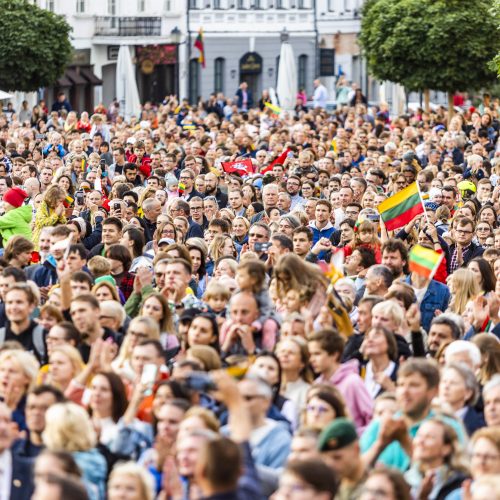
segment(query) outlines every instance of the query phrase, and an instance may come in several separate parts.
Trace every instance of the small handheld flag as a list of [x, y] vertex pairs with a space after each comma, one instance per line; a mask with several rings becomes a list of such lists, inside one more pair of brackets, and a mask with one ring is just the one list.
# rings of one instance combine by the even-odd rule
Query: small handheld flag
[[411, 272], [414, 272], [428, 279], [432, 279], [445, 254], [441, 254], [431, 249], [418, 245], [414, 245], [409, 254], [409, 268]]
[[245, 159], [243, 160], [238, 160], [230, 162], [222, 162], [223, 170], [227, 173], [237, 173], [241, 176], [253, 174], [253, 167], [251, 159]]
[[409, 186], [385, 200], [377, 207], [381, 217], [385, 224], [387, 230], [394, 230], [406, 225], [418, 215], [424, 213], [424, 209], [418, 188], [417, 183], [413, 182]]
[[200, 53], [198, 60], [198, 61], [204, 69], [206, 65], [205, 56], [204, 41], [203, 32], [202, 28], [200, 28], [196, 39], [194, 43], [194, 47], [198, 49]]

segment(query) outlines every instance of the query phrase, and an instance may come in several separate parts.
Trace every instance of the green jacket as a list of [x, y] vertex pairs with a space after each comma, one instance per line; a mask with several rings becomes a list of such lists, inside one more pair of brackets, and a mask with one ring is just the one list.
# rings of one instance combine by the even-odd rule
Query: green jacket
[[2, 216], [0, 216], [0, 234], [4, 247], [10, 238], [15, 235], [20, 235], [30, 240], [34, 239], [30, 224], [32, 219], [32, 205], [22, 205], [21, 207], [13, 209], [7, 212]]

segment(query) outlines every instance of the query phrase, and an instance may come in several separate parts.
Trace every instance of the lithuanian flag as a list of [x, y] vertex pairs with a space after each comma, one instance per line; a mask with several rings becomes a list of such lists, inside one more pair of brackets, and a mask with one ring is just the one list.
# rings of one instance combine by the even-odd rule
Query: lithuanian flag
[[282, 110], [282, 108], [270, 102], [265, 102], [264, 105], [274, 113], [274, 114], [279, 116]]
[[409, 256], [409, 267], [410, 271], [414, 272], [428, 279], [431, 279], [440, 263], [444, 255], [433, 250], [416, 244], [411, 250]]
[[384, 201], [377, 207], [382, 219], [386, 226], [387, 230], [394, 230], [404, 226], [408, 223], [416, 216], [424, 212], [424, 209], [416, 181], [404, 189]]
[[196, 40], [195, 38], [194, 47], [198, 49], [200, 53], [199, 56], [198, 61], [202, 66], [204, 69], [206, 65], [204, 43], [203, 32], [202, 28], [200, 28]]
[[70, 194], [66, 195], [64, 202], [63, 200], [63, 205], [67, 208], [68, 208], [73, 204], [74, 200], [74, 199]]

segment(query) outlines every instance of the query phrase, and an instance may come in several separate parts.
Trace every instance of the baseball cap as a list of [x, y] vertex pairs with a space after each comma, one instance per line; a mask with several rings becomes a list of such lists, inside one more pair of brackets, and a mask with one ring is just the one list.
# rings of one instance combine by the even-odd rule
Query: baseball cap
[[321, 433], [318, 440], [318, 450], [321, 452], [338, 450], [344, 448], [357, 440], [358, 436], [353, 422], [346, 418], [337, 418], [330, 423]]

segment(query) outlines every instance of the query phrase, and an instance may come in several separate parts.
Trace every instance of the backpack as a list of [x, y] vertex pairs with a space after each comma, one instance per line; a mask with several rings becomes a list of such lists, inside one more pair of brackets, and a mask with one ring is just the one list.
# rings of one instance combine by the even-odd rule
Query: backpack
[[[32, 337], [33, 343], [35, 350], [35, 355], [41, 359], [45, 359], [46, 353], [44, 338], [44, 328], [40, 325], [36, 325], [33, 331]], [[0, 327], [0, 346], [5, 342], [6, 331], [6, 327]]]

